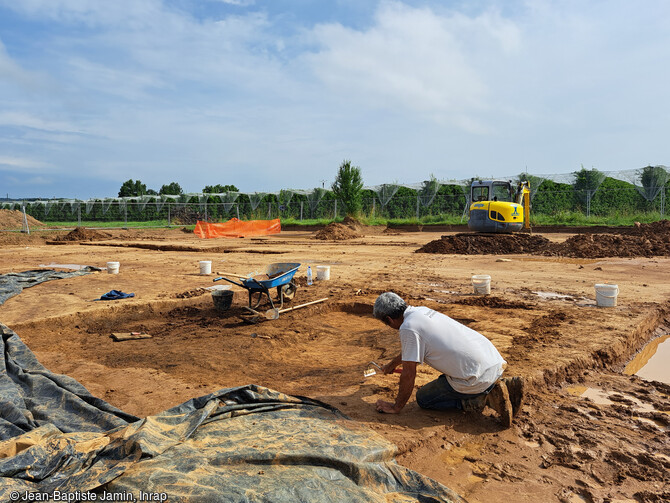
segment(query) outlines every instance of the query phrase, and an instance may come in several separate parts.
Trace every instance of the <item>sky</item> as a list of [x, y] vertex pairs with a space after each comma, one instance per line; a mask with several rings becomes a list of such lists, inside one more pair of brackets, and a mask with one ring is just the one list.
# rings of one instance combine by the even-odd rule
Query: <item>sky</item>
[[113, 0], [0, 0], [0, 197], [78, 198], [115, 197], [124, 180], [139, 180], [154, 190], [176, 181], [186, 193], [201, 192], [206, 185], [235, 185], [242, 193], [330, 187], [343, 160], [359, 167], [366, 187], [387, 183], [412, 184], [435, 177], [440, 180], [574, 172], [582, 168], [612, 171], [670, 164], [670, 91], [670, 3], [666, 0], [537, 0]]

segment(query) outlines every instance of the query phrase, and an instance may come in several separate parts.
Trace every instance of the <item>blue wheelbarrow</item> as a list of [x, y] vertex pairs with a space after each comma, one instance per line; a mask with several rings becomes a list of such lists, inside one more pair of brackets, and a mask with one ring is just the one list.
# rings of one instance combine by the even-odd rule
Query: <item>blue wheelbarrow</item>
[[[266, 296], [271, 306], [271, 310], [278, 313], [278, 310], [283, 308], [284, 301], [293, 299], [298, 286], [292, 280], [301, 263], [274, 263], [269, 265], [263, 273], [250, 277], [236, 276], [243, 281], [240, 282], [221, 276], [214, 279], [214, 282], [221, 280], [227, 281], [248, 290], [249, 298], [249, 310], [253, 311], [260, 306], [264, 296]], [[279, 306], [277, 309], [270, 293], [271, 288], [277, 288], [277, 299]]]

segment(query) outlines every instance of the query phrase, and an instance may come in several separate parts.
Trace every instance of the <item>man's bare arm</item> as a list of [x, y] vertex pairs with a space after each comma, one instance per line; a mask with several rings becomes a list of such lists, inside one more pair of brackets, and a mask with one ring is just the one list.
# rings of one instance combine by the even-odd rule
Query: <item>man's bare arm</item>
[[417, 362], [402, 361], [403, 367], [399, 382], [399, 391], [395, 403], [392, 403], [380, 400], [377, 401], [376, 406], [377, 411], [388, 413], [399, 413], [406, 404], [410, 397], [413, 391], [416, 375]]
[[400, 353], [392, 360], [382, 368], [384, 374], [388, 374], [393, 373], [393, 372], [400, 364], [402, 360], [402, 354]]

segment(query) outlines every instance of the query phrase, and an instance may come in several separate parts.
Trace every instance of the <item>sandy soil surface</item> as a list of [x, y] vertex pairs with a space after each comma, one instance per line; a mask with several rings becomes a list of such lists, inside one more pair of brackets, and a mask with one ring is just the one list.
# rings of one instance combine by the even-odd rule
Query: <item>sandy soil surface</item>
[[[416, 253], [418, 249], [444, 238], [445, 233], [409, 232], [379, 228], [355, 228], [356, 239], [340, 228], [332, 230], [338, 237], [316, 239], [316, 232], [291, 231], [262, 238], [202, 240], [178, 228], [154, 230], [104, 230], [94, 237], [67, 238], [67, 231], [0, 234], [0, 273], [78, 265], [105, 266], [106, 261], [120, 261], [119, 275], [102, 272], [35, 285], [0, 306], [0, 321], [16, 331], [48, 369], [75, 377], [93, 393], [126, 411], [143, 417], [217, 389], [251, 383], [328, 402], [398, 445], [398, 462], [446, 484], [472, 502], [654, 502], [670, 500], [670, 442], [670, 386], [621, 374], [624, 366], [646, 342], [670, 330], [670, 257], [657, 256], [586, 258], [518, 253], [457, 254], [440, 251]], [[377, 398], [394, 399], [398, 375], [362, 377], [369, 361], [385, 362], [400, 350], [397, 333], [371, 318], [371, 307], [378, 293], [393, 289], [414, 305], [428, 305], [489, 336], [508, 362], [507, 375], [522, 375], [529, 383], [526, 403], [510, 429], [502, 429], [493, 410], [478, 414], [422, 411], [412, 399], [400, 415], [381, 415], [373, 409]], [[328, 301], [281, 314], [278, 319], [251, 325], [243, 320], [248, 291], [233, 285], [233, 305], [227, 312], [216, 311], [208, 289], [219, 271], [228, 276], [262, 271], [272, 262], [298, 262], [303, 264], [295, 278], [299, 286], [291, 306], [326, 297]], [[619, 284], [618, 307], [596, 307], [594, 284], [607, 282]], [[305, 266], [330, 265], [330, 279], [306, 286]], [[491, 296], [473, 295], [472, 274], [491, 274]], [[115, 343], [111, 332], [147, 332], [152, 338]], [[135, 294], [135, 298], [104, 302], [93, 301], [112, 289]], [[417, 386], [438, 376], [430, 367], [419, 366]], [[574, 236], [566, 233], [541, 235], [557, 246]], [[199, 275], [199, 260], [212, 260], [212, 275]]]

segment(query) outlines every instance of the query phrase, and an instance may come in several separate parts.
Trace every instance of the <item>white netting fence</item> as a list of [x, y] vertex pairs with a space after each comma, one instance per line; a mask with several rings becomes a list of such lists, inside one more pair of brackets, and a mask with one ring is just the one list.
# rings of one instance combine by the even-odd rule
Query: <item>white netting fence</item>
[[[346, 208], [342, 201], [338, 201], [332, 191], [322, 188], [308, 189], [286, 189], [276, 192], [257, 192], [193, 193], [178, 195], [145, 195], [134, 197], [87, 199], [44, 199], [0, 200], [0, 209], [27, 211], [28, 215], [45, 222], [79, 223], [83, 221], [149, 222], [177, 224], [182, 220], [205, 219], [212, 221], [222, 221], [234, 216], [244, 219], [286, 218], [299, 219], [331, 219], [344, 216]], [[516, 182], [523, 178], [529, 180], [534, 213], [550, 213], [558, 211], [577, 211], [587, 215], [611, 213], [617, 211], [630, 213], [652, 211], [665, 215], [665, 201], [669, 192], [670, 173], [665, 166], [650, 166], [640, 169], [606, 172], [587, 170], [564, 174], [534, 175], [526, 174], [498, 179]], [[469, 206], [469, 188], [472, 181], [479, 178], [456, 180], [431, 177], [430, 180], [409, 184], [392, 183], [364, 188], [362, 213], [366, 216], [402, 219], [444, 215], [464, 216]]]

